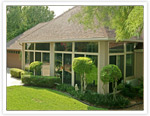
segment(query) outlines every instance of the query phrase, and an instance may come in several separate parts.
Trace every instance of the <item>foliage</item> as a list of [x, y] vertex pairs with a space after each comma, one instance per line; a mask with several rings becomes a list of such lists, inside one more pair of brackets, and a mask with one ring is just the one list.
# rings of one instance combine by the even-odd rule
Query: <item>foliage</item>
[[117, 82], [122, 76], [121, 70], [119, 69], [117, 65], [111, 64], [108, 65], [104, 67], [103, 68], [101, 71], [100, 77], [101, 79], [104, 83], [104, 84], [108, 82], [112, 82], [112, 86], [113, 90], [114, 99], [116, 99], [115, 95], [117, 90], [117, 83], [116, 85]]
[[107, 110], [103, 108], [98, 108], [86, 105], [79, 101], [65, 94], [64, 93], [49, 89], [50, 88], [45, 88], [22, 86], [10, 86], [12, 87], [7, 87], [7, 110], [10, 111], [10, 110], [12, 111], [16, 110], [14, 111], [42, 111], [67, 110], [103, 110]]
[[144, 98], [143, 97], [143, 80], [139, 80], [139, 84], [136, 86], [132, 86], [132, 85], [127, 83], [123, 83], [119, 84], [117, 88], [119, 88], [117, 89], [122, 91], [120, 92], [123, 96], [128, 97], [134, 99], [136, 97]]
[[25, 72], [26, 71], [16, 68], [11, 68], [10, 71], [11, 77], [21, 78], [21, 74]]
[[57, 90], [58, 90], [69, 93], [70, 94], [76, 98], [80, 100], [83, 100], [90, 103], [91, 104], [93, 104], [97, 106], [101, 106], [109, 108], [118, 108], [127, 106], [129, 104], [129, 100], [125, 98], [122, 96], [118, 95], [116, 96], [116, 100], [113, 99], [113, 95], [109, 94], [104, 94], [106, 95], [95, 93], [94, 92], [87, 90], [89, 91], [85, 91], [83, 94], [79, 89], [79, 91], [75, 91], [74, 87], [70, 86], [71, 85], [62, 84], [60, 85], [58, 85], [56, 86]]
[[111, 94], [105, 94], [105, 95], [103, 94], [93, 93], [90, 91], [89, 91], [85, 93], [84, 96], [84, 100], [88, 101], [89, 103], [94, 104], [97, 106], [101, 106], [109, 108], [119, 108], [127, 106], [129, 104], [129, 100], [125, 98], [122, 96], [118, 95], [116, 96], [116, 100], [113, 99], [113, 95]]
[[41, 73], [41, 71], [43, 63], [39, 61], [34, 61], [36, 62], [32, 62], [30, 65], [30, 69], [31, 71], [35, 71], [35, 75], [40, 75]]
[[31, 85], [29, 86], [33, 85], [31, 86], [45, 87], [51, 88], [55, 86], [57, 82], [58, 83], [61, 83], [61, 79], [58, 77], [43, 76], [39, 76], [29, 75], [22, 75], [22, 79], [21, 77], [22, 83], [24, 83], [26, 85]]
[[86, 85], [87, 87], [86, 82], [86, 74], [89, 74], [91, 71], [93, 67], [93, 63], [91, 59], [87, 57], [77, 57], [79, 58], [74, 58], [73, 63], [73, 69], [76, 73], [80, 75], [81, 79], [81, 90], [82, 92], [86, 90]]
[[57, 84], [56, 89], [64, 92], [68, 92], [69, 94], [69, 91], [72, 91], [76, 89], [74, 87], [67, 84], [59, 84], [61, 85], [58, 85]]
[[89, 84], [97, 85], [97, 75], [98, 71], [96, 66], [94, 65], [92, 65], [92, 70], [91, 68], [90, 74], [89, 72], [86, 76], [87, 82], [87, 84]]
[[48, 21], [52, 20], [54, 16], [54, 12], [49, 10], [47, 6], [7, 6], [7, 41], [11, 40], [12, 39], [25, 31], [30, 28], [34, 26], [39, 23]]
[[31, 72], [30, 71], [30, 67], [25, 67], [25, 71]]
[[143, 30], [143, 6], [82, 6], [82, 8], [80, 12], [72, 16], [69, 20], [70, 22], [70, 20], [75, 22], [75, 21], [81, 24], [83, 24], [86, 29], [88, 29], [89, 28], [94, 30], [103, 26], [108, 27], [115, 30], [117, 42], [125, 39], [129, 39], [134, 36], [138, 36], [139, 37]]

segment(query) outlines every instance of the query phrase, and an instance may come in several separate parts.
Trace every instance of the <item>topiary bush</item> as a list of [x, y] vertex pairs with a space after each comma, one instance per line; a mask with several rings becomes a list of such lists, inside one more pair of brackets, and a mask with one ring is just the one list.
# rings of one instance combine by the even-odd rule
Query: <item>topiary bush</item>
[[58, 77], [44, 76], [39, 76], [35, 75], [37, 76], [31, 75], [22, 75], [22, 79], [21, 77], [22, 83], [24, 83], [26, 85], [35, 86], [42, 87], [46, 87], [50, 88], [55, 87], [56, 83], [61, 83], [61, 79]]
[[17, 68], [11, 68], [10, 71], [11, 77], [21, 78], [22, 73], [25, 73], [25, 71]]
[[108, 82], [112, 82], [113, 94], [114, 97], [112, 98], [116, 99], [117, 84], [117, 82], [122, 76], [121, 70], [119, 69], [117, 65], [111, 64], [108, 65], [104, 67], [103, 68], [101, 71], [100, 76], [101, 80], [105, 83], [104, 84]]
[[86, 90], [86, 85], [87, 87], [86, 80], [86, 74], [90, 73], [93, 67], [93, 63], [91, 59], [87, 57], [77, 57], [79, 58], [74, 58], [73, 63], [73, 69], [76, 73], [80, 75], [81, 79], [81, 90], [82, 92]]
[[35, 72], [34, 75], [41, 75], [41, 71], [43, 63], [39, 61], [35, 61], [34, 63], [33, 61], [30, 65], [30, 70]]

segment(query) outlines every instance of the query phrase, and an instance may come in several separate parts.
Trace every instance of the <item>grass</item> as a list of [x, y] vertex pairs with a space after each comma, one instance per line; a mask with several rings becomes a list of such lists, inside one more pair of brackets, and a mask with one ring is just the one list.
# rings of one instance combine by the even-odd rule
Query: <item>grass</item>
[[100, 108], [89, 106], [65, 94], [57, 91], [46, 88], [33, 87], [23, 86], [10, 86], [12, 87], [7, 87], [7, 110], [107, 110], [103, 108]]

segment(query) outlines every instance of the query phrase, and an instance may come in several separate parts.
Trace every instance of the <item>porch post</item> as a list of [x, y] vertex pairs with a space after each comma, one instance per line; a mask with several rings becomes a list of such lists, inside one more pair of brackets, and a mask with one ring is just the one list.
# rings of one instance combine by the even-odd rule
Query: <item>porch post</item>
[[54, 66], [55, 62], [54, 64], [55, 61], [54, 58], [55, 60], [54, 55], [55, 57], [54, 50], [54, 43], [50, 43], [50, 76], [54, 76]]
[[25, 67], [25, 43], [22, 43], [22, 68], [24, 71]]
[[106, 84], [104, 85], [100, 78], [100, 72], [104, 66], [108, 65], [109, 63], [109, 42], [101, 41], [100, 43], [99, 41], [98, 54], [99, 52], [98, 57], [98, 81], [97, 92], [103, 94], [109, 93], [109, 84]]
[[[75, 49], [75, 42], [72, 42], [72, 66], [73, 66], [74, 53]], [[74, 80], [75, 82], [74, 75], [74, 71], [72, 67], [72, 85], [73, 87], [75, 84]]]

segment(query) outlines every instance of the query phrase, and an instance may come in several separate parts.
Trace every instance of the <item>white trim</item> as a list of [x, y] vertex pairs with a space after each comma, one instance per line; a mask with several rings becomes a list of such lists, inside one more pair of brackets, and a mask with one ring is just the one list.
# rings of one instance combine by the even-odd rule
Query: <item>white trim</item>
[[71, 67], [72, 71], [72, 86], [75, 86], [75, 76], [73, 68], [73, 60], [75, 56], [75, 52], [74, 54], [75, 48], [75, 42], [72, 42], [72, 69]]
[[97, 63], [98, 71], [98, 76], [97, 79], [98, 77], [97, 82], [97, 93], [100, 93], [100, 42], [98, 42], [98, 65]]

